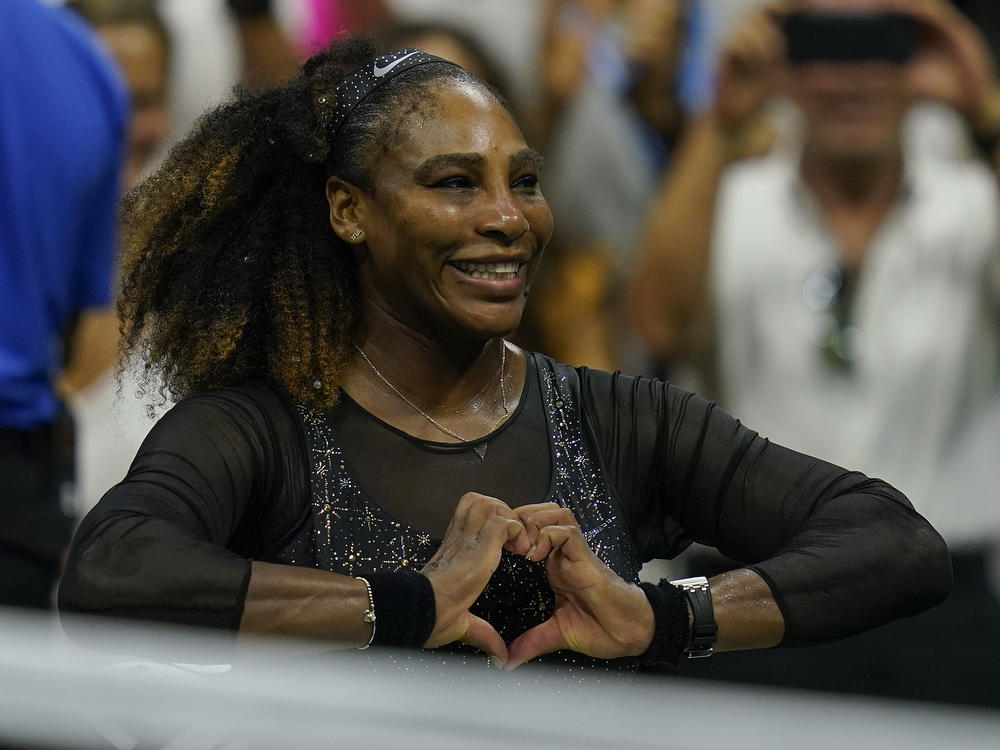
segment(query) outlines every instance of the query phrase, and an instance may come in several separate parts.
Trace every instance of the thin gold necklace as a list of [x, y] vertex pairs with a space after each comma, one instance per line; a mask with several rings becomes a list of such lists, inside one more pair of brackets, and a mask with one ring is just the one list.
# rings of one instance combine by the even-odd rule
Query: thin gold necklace
[[[397, 396], [439, 430], [463, 443], [471, 442], [458, 433], [434, 419], [408, 398], [383, 375], [366, 354], [362, 348], [355, 343], [355, 347], [377, 377]], [[501, 352], [501, 360], [499, 372], [499, 383], [504, 414], [495, 421], [488, 432], [493, 432], [509, 414], [505, 381], [506, 346], [504, 341], [500, 338]], [[485, 461], [487, 445], [485, 440], [471, 447], [481, 461]]]

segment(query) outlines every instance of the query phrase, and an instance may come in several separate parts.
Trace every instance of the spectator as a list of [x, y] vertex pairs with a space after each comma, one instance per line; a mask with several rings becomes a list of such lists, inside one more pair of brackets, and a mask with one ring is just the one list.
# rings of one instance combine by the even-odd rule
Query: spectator
[[[997, 443], [972, 445], [998, 433], [982, 425], [982, 415], [997, 415], [1000, 350], [995, 269], [998, 259], [998, 199], [994, 176], [984, 163], [916, 155], [902, 139], [904, 118], [915, 100], [929, 97], [951, 105], [962, 114], [991, 161], [1000, 138], [997, 83], [984, 39], [962, 15], [940, 0], [805, 0], [766, 7], [740, 28], [724, 52], [715, 110], [691, 128], [649, 227], [634, 290], [636, 320], [652, 350], [679, 358], [710, 348], [704, 331], [714, 331], [717, 381], [721, 403], [780, 442], [790, 442], [898, 484], [947, 536], [955, 558], [957, 592], [937, 616], [939, 629], [924, 635], [895, 625], [871, 652], [852, 648], [875, 669], [847, 675], [847, 684], [868, 690], [1000, 704], [995, 678], [1000, 610], [984, 573], [1000, 539], [1000, 520], [990, 497], [974, 492], [950, 466], [965, 452], [995, 453]], [[802, 143], [786, 142], [769, 158], [733, 165], [733, 143], [777, 91], [786, 91], [803, 115]], [[925, 663], [908, 674], [903, 653], [935, 653], [959, 679], [947, 680]]]
[[154, 0], [69, 0], [67, 6], [84, 18], [94, 29], [117, 63], [128, 88], [131, 104], [130, 131], [125, 186], [134, 185], [148, 168], [157, 154], [168, 131], [169, 121], [167, 100], [170, 56], [170, 37]]
[[[114, 372], [119, 336], [119, 321], [112, 306], [88, 316], [78, 336], [78, 345], [72, 368], [64, 372], [60, 382], [61, 391], [71, 411], [76, 427], [76, 515], [81, 515], [123, 474], [152, 423], [139, 401], [131, 397], [135, 388], [123, 380], [120, 390]], [[113, 58], [127, 87], [131, 104], [124, 184], [125, 189], [135, 185], [156, 163], [169, 131], [170, 119], [168, 99], [172, 50], [171, 38], [155, 0], [71, 0], [66, 5], [90, 25]]]
[[[171, 19], [163, 19], [157, 0], [71, 0], [66, 4], [91, 25], [114, 58], [128, 87], [132, 105], [125, 188], [133, 187], [160, 160], [172, 120], [183, 120], [173, 116], [169, 93], [178, 93], [172, 73], [176, 63], [204, 65], [213, 61], [202, 58], [177, 60], [177, 56], [193, 51], [188, 26], [199, 21], [209, 26], [213, 20], [205, 3], [183, 7], [173, 3]], [[140, 443], [166, 405], [145, 405], [133, 395], [137, 388], [132, 372], [126, 368], [116, 382], [113, 364], [117, 356], [119, 322], [113, 308], [86, 317], [73, 366], [60, 381], [77, 426], [77, 508], [82, 516], [126, 471]], [[214, 30], [215, 35], [232, 25], [244, 68], [232, 72], [248, 88], [279, 80], [290, 70], [295, 70], [294, 54], [270, 9], [270, 3], [234, 0], [226, 5], [229, 16], [220, 15], [221, 27]], [[185, 90], [183, 98], [204, 96]]]
[[629, 337], [624, 310], [622, 282], [631, 273], [641, 232], [657, 185], [669, 163], [671, 150], [689, 112], [697, 111], [705, 101], [710, 70], [705, 55], [709, 31], [708, 14], [703, 2], [627, 0], [550, 0], [542, 4], [541, 77], [544, 97], [539, 123], [547, 160], [546, 190], [557, 216], [568, 217], [557, 227], [548, 276], [565, 289], [590, 288], [599, 308], [573, 311], [576, 321], [604, 319], [602, 339], [615, 341], [615, 347], [600, 357], [600, 347], [575, 355], [575, 342], [590, 339], [595, 325], [562, 327], [567, 336], [549, 336], [551, 345], [546, 350], [580, 363], [637, 371], [649, 368], [636, 341]]
[[55, 383], [70, 348], [63, 345], [82, 327], [88, 313], [110, 303], [114, 237], [114, 208], [118, 194], [127, 103], [109, 61], [98, 51], [84, 26], [63, 11], [45, 7], [36, 0], [7, 0], [0, 30], [0, 99], [4, 111], [0, 123], [0, 317], [0, 472], [5, 486], [0, 495], [0, 603], [46, 609], [72, 529], [72, 517], [62, 508], [67, 486], [73, 479], [72, 437]]

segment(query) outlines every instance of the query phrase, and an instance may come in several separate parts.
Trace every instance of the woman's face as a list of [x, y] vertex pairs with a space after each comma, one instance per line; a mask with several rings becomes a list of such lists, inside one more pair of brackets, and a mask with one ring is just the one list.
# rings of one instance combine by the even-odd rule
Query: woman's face
[[395, 145], [381, 158], [374, 170], [374, 194], [361, 197], [357, 213], [368, 245], [360, 266], [361, 287], [368, 316], [386, 316], [431, 338], [488, 338], [513, 332], [520, 320], [531, 278], [552, 231], [552, 216], [539, 185], [540, 156], [527, 147], [515, 122], [491, 95], [471, 85], [433, 87], [425, 114], [413, 116]]

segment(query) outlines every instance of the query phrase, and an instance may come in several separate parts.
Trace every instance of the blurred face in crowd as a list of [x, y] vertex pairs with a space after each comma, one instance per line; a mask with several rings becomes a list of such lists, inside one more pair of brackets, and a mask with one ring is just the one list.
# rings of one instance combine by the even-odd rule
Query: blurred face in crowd
[[168, 119], [166, 98], [168, 74], [168, 54], [164, 40], [154, 28], [140, 23], [129, 22], [103, 25], [97, 31], [116, 59], [125, 78], [130, 93], [132, 108], [131, 113], [129, 147], [125, 176], [125, 187], [133, 186], [142, 175], [157, 152], [168, 130]]
[[[912, 102], [908, 92], [906, 66], [884, 61], [861, 61], [857, 62], [808, 62], [793, 65], [789, 79], [790, 94], [800, 107], [806, 119], [810, 146], [817, 151], [834, 158], [877, 158], [898, 150], [901, 134], [902, 122]], [[893, 9], [883, 0], [802, 0], [802, 10], [836, 14], [885, 12]]]

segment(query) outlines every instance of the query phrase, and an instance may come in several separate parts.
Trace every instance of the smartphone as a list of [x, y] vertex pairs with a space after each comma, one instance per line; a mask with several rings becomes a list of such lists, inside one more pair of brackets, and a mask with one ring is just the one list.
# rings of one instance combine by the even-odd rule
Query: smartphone
[[913, 57], [919, 42], [919, 24], [912, 16], [898, 13], [866, 13], [834, 14], [819, 12], [799, 12], [787, 16], [783, 24], [788, 60], [794, 64], [814, 62], [885, 62], [901, 65], [905, 64]]

